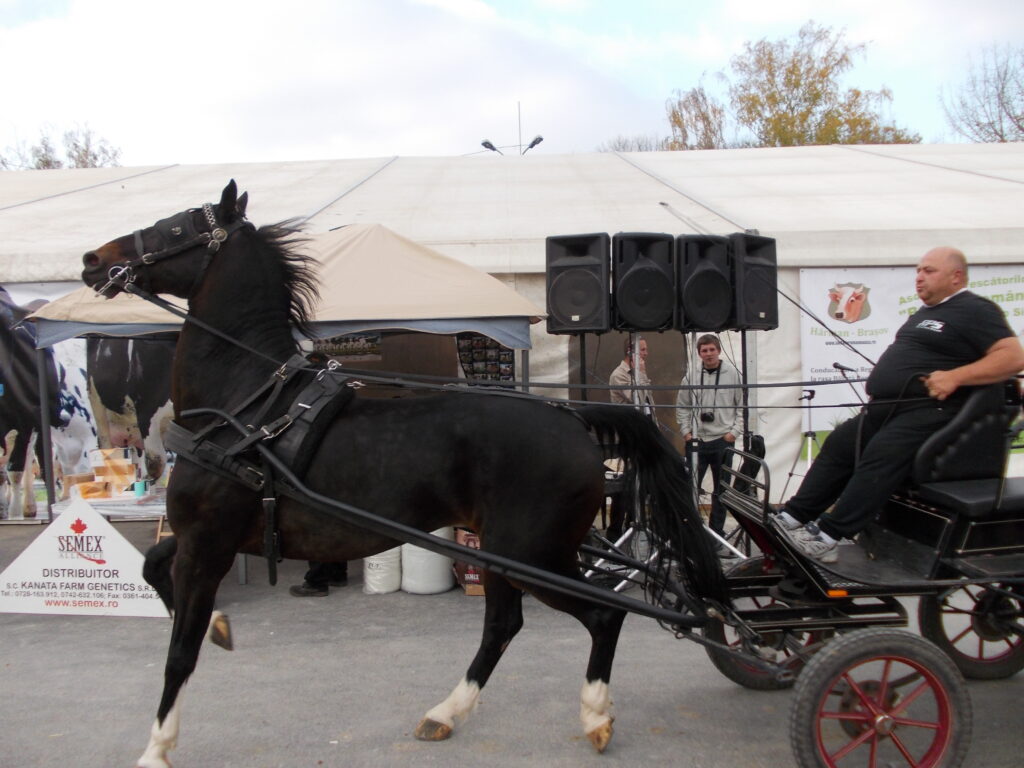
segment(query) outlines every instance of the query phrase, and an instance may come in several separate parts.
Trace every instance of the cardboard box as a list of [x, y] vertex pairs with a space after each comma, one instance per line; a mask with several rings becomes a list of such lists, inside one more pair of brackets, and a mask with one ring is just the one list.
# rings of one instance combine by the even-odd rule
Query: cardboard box
[[[458, 561], [454, 561], [453, 568], [457, 582], [463, 587], [465, 594], [477, 596], [485, 594], [481, 571], [477, 566]], [[476, 549], [480, 547], [479, 535], [465, 529], [457, 528], [455, 532], [455, 539], [456, 543]]]
[[137, 478], [137, 467], [134, 460], [134, 449], [128, 449], [116, 448], [114, 449], [96, 449], [90, 452], [90, 461], [96, 481], [109, 483], [114, 494], [131, 488]]

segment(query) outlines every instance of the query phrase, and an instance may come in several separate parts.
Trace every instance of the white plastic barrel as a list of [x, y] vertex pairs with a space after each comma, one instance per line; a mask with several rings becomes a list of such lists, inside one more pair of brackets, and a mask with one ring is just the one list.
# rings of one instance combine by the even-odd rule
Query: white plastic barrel
[[396, 547], [363, 559], [363, 592], [367, 594], [385, 594], [398, 591], [402, 584], [401, 547]]
[[[454, 575], [452, 569], [453, 559], [411, 544], [403, 544], [401, 548], [401, 590], [415, 594], [436, 594], [450, 590], [454, 585]], [[433, 531], [433, 535], [449, 540], [454, 540], [454, 528], [447, 527]]]

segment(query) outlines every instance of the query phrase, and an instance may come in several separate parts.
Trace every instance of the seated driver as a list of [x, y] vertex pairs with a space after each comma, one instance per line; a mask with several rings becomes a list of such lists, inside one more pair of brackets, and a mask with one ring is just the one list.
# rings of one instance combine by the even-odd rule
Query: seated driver
[[796, 495], [787, 501], [771, 521], [803, 553], [823, 563], [836, 562], [838, 541], [859, 534], [894, 491], [908, 479], [917, 449], [936, 431], [952, 419], [974, 387], [1003, 381], [1024, 369], [1024, 351], [998, 305], [967, 290], [968, 270], [963, 252], [947, 246], [928, 250], [917, 264], [916, 291], [924, 305], [911, 315], [878, 361], [865, 385], [870, 400], [859, 415], [843, 423], [829, 435]]

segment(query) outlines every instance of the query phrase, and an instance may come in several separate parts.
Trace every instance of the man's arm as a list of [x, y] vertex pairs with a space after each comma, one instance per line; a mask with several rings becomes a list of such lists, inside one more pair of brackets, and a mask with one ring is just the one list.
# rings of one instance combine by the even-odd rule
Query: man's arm
[[[692, 429], [692, 390], [686, 389], [680, 389], [677, 394], [676, 403], [676, 421], [685, 440], [690, 436]], [[686, 386], [688, 377], [684, 376], [680, 383], [681, 388]]]
[[983, 357], [972, 363], [947, 371], [934, 371], [924, 379], [929, 395], [941, 401], [946, 399], [960, 387], [997, 383], [1017, 374], [1024, 368], [1024, 351], [1017, 336], [1002, 338], [988, 349]]

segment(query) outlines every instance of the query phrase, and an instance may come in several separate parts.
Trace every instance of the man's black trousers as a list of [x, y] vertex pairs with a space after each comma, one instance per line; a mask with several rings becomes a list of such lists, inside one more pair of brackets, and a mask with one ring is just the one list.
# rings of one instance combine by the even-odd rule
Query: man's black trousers
[[[863, 529], [892, 493], [908, 481], [916, 451], [932, 434], [951, 420], [957, 410], [952, 407], [926, 403], [907, 405], [894, 409], [890, 404], [871, 404], [857, 416], [839, 425], [827, 438], [796, 495], [784, 503], [786, 511], [803, 522], [818, 519], [821, 530], [836, 539], [854, 536]], [[863, 447], [858, 458], [858, 443]], [[834, 503], [833, 510], [824, 511]]]

